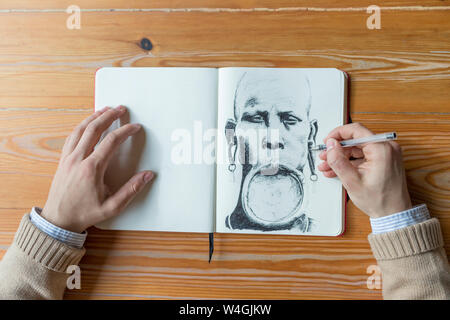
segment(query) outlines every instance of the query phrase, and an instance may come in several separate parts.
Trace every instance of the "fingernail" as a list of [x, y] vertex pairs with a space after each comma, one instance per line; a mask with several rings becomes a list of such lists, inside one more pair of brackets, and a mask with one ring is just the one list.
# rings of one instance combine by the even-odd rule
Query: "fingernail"
[[133, 133], [134, 133], [138, 132], [141, 128], [142, 126], [139, 124], [134, 124], [133, 127]]
[[336, 145], [336, 140], [332, 138], [329, 138], [326, 143], [327, 151], [329, 151], [335, 147]]
[[115, 109], [117, 110], [122, 113], [122, 112], [126, 111], [126, 107], [122, 106], [119, 106]]
[[149, 182], [154, 176], [153, 172], [147, 172], [146, 174], [145, 172], [144, 179], [145, 183]]

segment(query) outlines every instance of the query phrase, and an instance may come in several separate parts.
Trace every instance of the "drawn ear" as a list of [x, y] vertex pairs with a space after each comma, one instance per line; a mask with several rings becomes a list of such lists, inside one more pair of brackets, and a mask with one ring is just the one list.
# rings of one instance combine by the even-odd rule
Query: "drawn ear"
[[309, 137], [309, 141], [313, 142], [314, 146], [316, 142], [316, 137], [318, 130], [318, 123], [316, 119], [310, 121], [310, 125], [311, 129]]
[[225, 132], [227, 143], [229, 146], [238, 144], [237, 143], [237, 138], [235, 134], [236, 122], [234, 119], [228, 119], [225, 126]]

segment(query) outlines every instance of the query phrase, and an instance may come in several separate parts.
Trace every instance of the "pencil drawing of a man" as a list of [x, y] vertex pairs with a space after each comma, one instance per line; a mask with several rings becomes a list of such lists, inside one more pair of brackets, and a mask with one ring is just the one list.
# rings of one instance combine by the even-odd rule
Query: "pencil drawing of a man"
[[[226, 217], [225, 226], [230, 229], [246, 229], [267, 231], [296, 229], [305, 232], [310, 231], [313, 223], [303, 210], [306, 182], [304, 170], [309, 164], [310, 180], [315, 180], [314, 162], [309, 149], [315, 142], [318, 127], [317, 120], [310, 120], [311, 92], [309, 80], [302, 76], [293, 77], [288, 73], [262, 74], [255, 70], [246, 72], [239, 81], [234, 96], [234, 118], [227, 121], [225, 131], [230, 162], [228, 170], [234, 172], [237, 161], [242, 167], [239, 197], [232, 213]], [[276, 154], [277, 164], [273, 165], [273, 154]], [[255, 135], [250, 138], [249, 132], [258, 132], [255, 139]]]

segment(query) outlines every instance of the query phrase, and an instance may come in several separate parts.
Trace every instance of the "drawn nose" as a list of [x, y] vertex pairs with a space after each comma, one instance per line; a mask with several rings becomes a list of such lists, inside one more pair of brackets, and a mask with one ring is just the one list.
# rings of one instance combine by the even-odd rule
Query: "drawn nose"
[[272, 142], [266, 142], [264, 143], [263, 144], [263, 148], [265, 148], [273, 150], [280, 149], [284, 149], [284, 144], [280, 142], [270, 143]]

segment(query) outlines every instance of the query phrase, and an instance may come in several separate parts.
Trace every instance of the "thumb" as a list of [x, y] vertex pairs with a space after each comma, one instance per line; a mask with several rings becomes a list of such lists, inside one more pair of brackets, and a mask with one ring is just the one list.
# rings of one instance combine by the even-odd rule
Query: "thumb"
[[154, 173], [150, 171], [145, 171], [139, 173], [134, 176], [118, 190], [115, 194], [110, 197], [103, 203], [104, 215], [108, 218], [119, 214], [122, 210], [126, 208], [127, 206], [145, 186], [149, 182], [154, 179]]
[[335, 173], [339, 178], [344, 186], [347, 190], [359, 182], [359, 173], [351, 163], [349, 159], [345, 155], [343, 148], [338, 141], [330, 137], [326, 142], [327, 148], [327, 162], [330, 167]]

